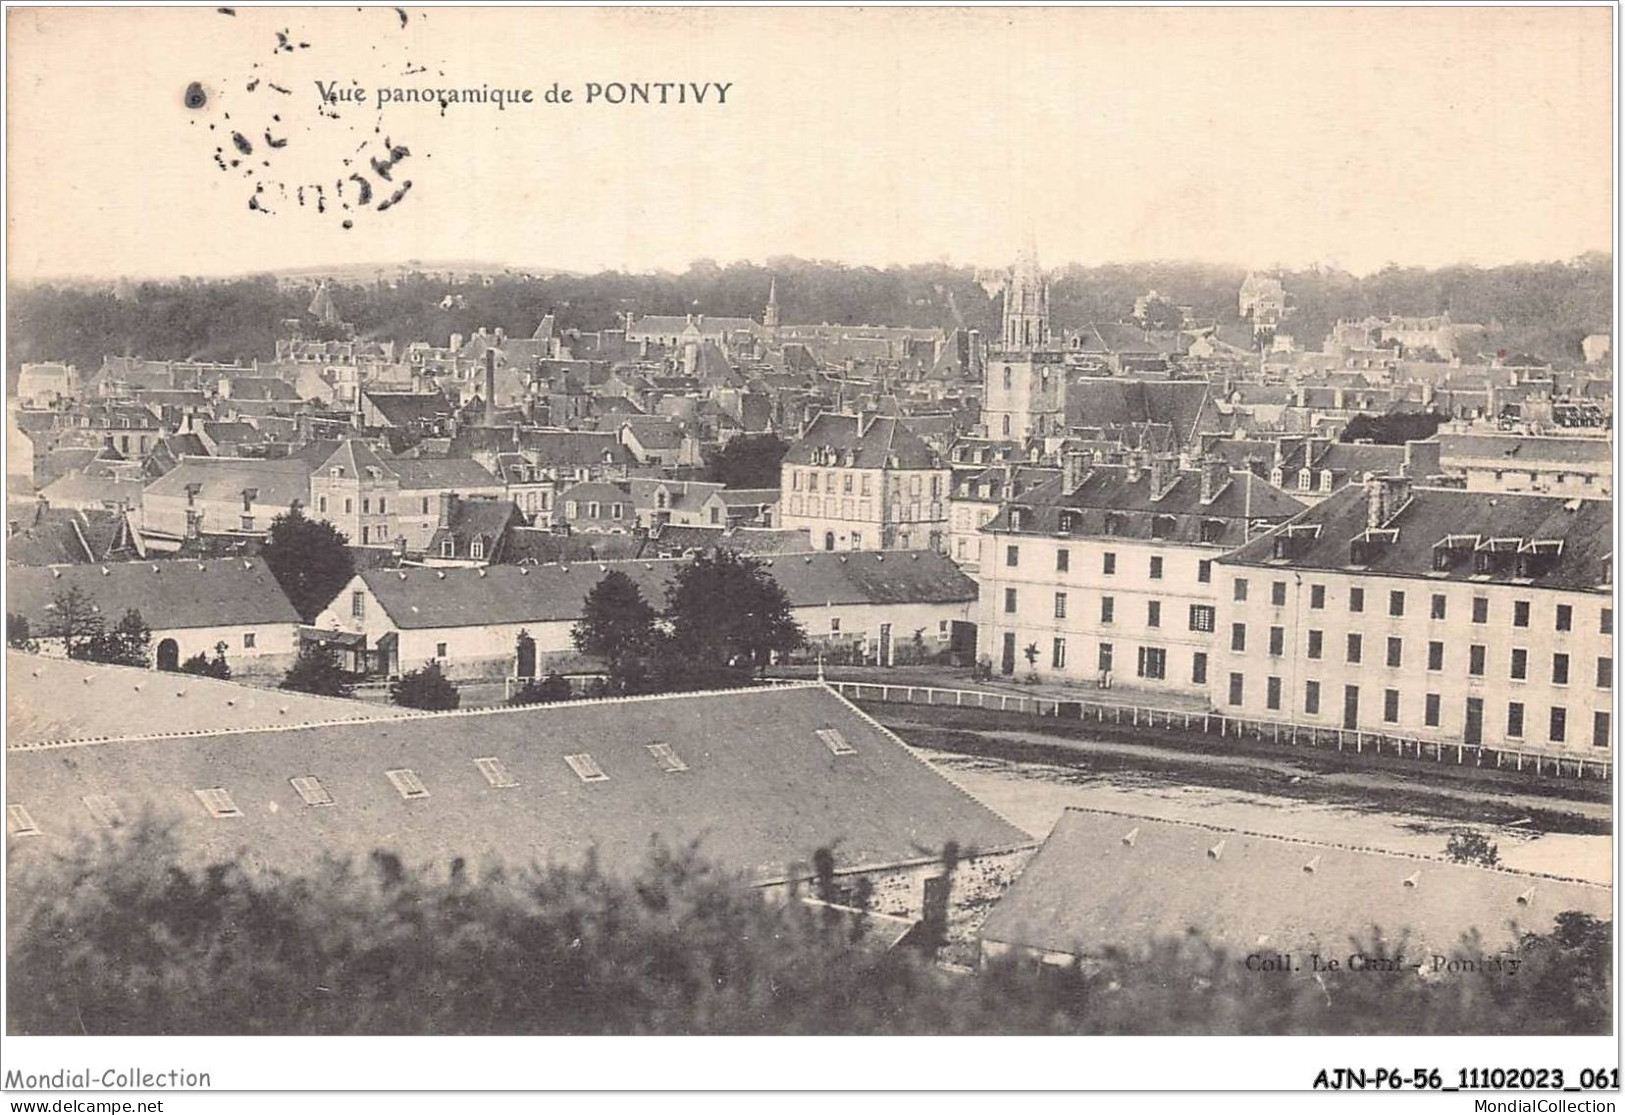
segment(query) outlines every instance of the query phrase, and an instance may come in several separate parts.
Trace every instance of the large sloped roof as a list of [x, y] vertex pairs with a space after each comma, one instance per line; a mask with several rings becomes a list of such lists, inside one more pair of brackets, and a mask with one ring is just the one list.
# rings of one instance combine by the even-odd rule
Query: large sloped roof
[[1591, 884], [1130, 815], [1073, 808], [1066, 811], [1042, 847], [990, 913], [981, 930], [981, 939], [1071, 955], [1099, 955], [1112, 946], [1136, 947], [1151, 939], [1182, 936], [1193, 928], [1235, 953], [1315, 952], [1342, 959], [1377, 926], [1392, 947], [1408, 937], [1405, 953], [1415, 962], [1437, 952], [1448, 956], [1463, 934], [1478, 928], [1488, 952], [1512, 943], [1514, 922], [1523, 931], [1548, 932], [1558, 912], [1577, 910], [1607, 919], [1613, 908], [1612, 889]]
[[12, 568], [7, 576], [7, 610], [27, 617], [34, 632], [51, 630], [54, 596], [75, 586], [94, 601], [109, 624], [116, 622], [126, 609], [135, 608], [152, 628], [159, 629], [299, 623], [299, 615], [264, 562], [258, 559], [220, 558], [200, 561], [126, 562], [101, 565], [63, 565]]
[[822, 413], [816, 418], [800, 439], [793, 443], [783, 460], [792, 465], [816, 464], [819, 451], [828, 450], [842, 456], [849, 451], [853, 454], [852, 467], [871, 469], [889, 468], [918, 469], [941, 467], [934, 451], [900, 419], [888, 417], [861, 418], [857, 416]]
[[148, 484], [146, 493], [153, 496], [185, 497], [188, 486], [197, 485], [197, 498], [207, 501], [225, 501], [240, 500], [245, 489], [257, 489], [256, 505], [285, 508], [297, 501], [303, 504], [309, 502], [311, 465], [297, 457], [269, 459], [226, 457], [182, 457], [173, 469]]
[[[832, 847], [842, 870], [933, 860], [950, 839], [965, 852], [993, 852], [1028, 846], [1032, 839], [950, 782], [899, 741], [823, 686], [795, 686], [449, 714], [11, 752], [7, 801], [22, 806], [39, 825], [40, 835], [11, 839], [11, 854], [50, 854], [95, 825], [84, 799], [103, 794], [127, 818], [148, 810], [169, 821], [187, 860], [213, 862], [244, 851], [251, 865], [297, 872], [329, 855], [364, 857], [377, 848], [392, 850], [410, 864], [485, 861], [578, 863], [593, 849], [602, 868], [619, 874], [642, 866], [654, 839], [680, 845], [697, 840], [703, 854], [762, 883], [805, 874], [817, 848]], [[212, 817], [195, 792], [223, 789], [240, 816]], [[313, 776], [332, 804], [308, 805], [289, 780]], [[388, 772], [410, 771], [427, 795], [407, 800]], [[586, 756], [606, 778], [587, 782], [567, 758]], [[663, 743], [686, 769], [671, 771], [648, 748]], [[840, 755], [817, 733], [835, 729], [853, 753]]]

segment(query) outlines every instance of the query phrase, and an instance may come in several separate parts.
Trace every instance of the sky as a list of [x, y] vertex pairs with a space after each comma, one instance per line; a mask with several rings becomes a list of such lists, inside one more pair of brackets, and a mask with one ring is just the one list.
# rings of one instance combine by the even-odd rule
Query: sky
[[[1134, 9], [405, 9], [143, 9], [8, 11], [8, 278], [208, 275], [373, 262], [482, 261], [532, 269], [680, 270], [694, 259], [763, 261], [778, 254], [877, 265], [933, 260], [1000, 266], [1031, 240], [1046, 265], [1176, 258], [1260, 267], [1484, 264], [1568, 258], [1612, 245], [1612, 10], [1599, 8]], [[531, 89], [533, 104], [374, 104], [377, 88]], [[690, 82], [708, 90], [704, 105], [584, 103], [589, 85]], [[317, 81], [366, 88], [370, 103], [324, 102]], [[554, 82], [576, 99], [547, 104]]]

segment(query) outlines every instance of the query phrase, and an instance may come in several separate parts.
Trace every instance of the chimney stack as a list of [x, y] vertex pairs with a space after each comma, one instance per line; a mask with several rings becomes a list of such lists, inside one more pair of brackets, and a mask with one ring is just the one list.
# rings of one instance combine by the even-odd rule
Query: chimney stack
[[1091, 466], [1090, 457], [1083, 452], [1074, 451], [1063, 454], [1062, 463], [1062, 486], [1063, 494], [1070, 494], [1076, 491], [1088, 474]]
[[494, 350], [488, 348], [485, 353], [485, 426], [492, 427], [496, 425], [495, 378], [494, 363]]
[[1177, 479], [1177, 468], [1176, 461], [1170, 454], [1157, 454], [1150, 462], [1150, 498], [1154, 501], [1160, 500], [1174, 485]]
[[1210, 458], [1202, 461], [1200, 465], [1201, 484], [1200, 501], [1202, 505], [1209, 505], [1227, 488], [1231, 480], [1231, 472], [1228, 462], [1221, 458]]
[[1377, 529], [1386, 525], [1410, 498], [1411, 480], [1407, 477], [1379, 476], [1369, 473], [1363, 482], [1367, 498], [1367, 529]]
[[444, 491], [439, 494], [437, 529], [446, 529], [450, 527], [454, 509], [458, 498], [454, 492]]
[[1136, 449], [1129, 451], [1125, 458], [1126, 472], [1126, 480], [1130, 483], [1135, 483], [1139, 480], [1143, 466], [1143, 456], [1140, 450]]

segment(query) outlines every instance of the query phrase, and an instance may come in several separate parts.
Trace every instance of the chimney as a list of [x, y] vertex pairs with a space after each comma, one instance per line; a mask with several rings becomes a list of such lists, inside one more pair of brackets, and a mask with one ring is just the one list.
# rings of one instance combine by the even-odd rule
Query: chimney
[[1091, 464], [1090, 456], [1082, 452], [1068, 452], [1062, 455], [1062, 476], [1063, 494], [1071, 494], [1077, 490], [1089, 473]]
[[1126, 480], [1130, 483], [1135, 483], [1139, 480], [1143, 466], [1143, 455], [1140, 450], [1136, 449], [1128, 452], [1125, 459], [1126, 471]]
[[453, 514], [458, 498], [454, 492], [444, 491], [439, 494], [437, 529], [446, 529], [450, 527]]
[[1150, 463], [1150, 498], [1154, 501], [1160, 500], [1173, 486], [1178, 476], [1175, 458], [1167, 454], [1157, 454]]
[[1435, 439], [1407, 441], [1405, 445], [1405, 458], [1402, 474], [1414, 481], [1436, 475], [1442, 472], [1441, 461], [1441, 443]]
[[1221, 458], [1209, 458], [1201, 462], [1200, 467], [1201, 484], [1200, 489], [1200, 501], [1202, 505], [1209, 505], [1226, 489], [1231, 481], [1231, 472], [1228, 462]]
[[488, 348], [485, 353], [485, 413], [484, 426], [491, 427], [496, 425], [495, 381], [494, 360], [494, 350]]
[[1410, 498], [1411, 480], [1407, 477], [1399, 477], [1368, 475], [1363, 483], [1367, 498], [1367, 529], [1378, 529], [1387, 524]]

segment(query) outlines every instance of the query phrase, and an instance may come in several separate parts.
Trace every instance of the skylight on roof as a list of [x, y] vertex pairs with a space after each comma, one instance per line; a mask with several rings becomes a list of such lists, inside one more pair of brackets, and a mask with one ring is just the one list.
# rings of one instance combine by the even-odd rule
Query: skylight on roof
[[124, 815], [114, 799], [107, 795], [93, 794], [85, 796], [82, 801], [94, 820], [103, 827], [113, 828], [125, 823]]
[[566, 762], [583, 782], [599, 782], [608, 780], [608, 775], [604, 773], [590, 754], [583, 753], [564, 756]]
[[506, 769], [500, 759], [493, 757], [475, 758], [475, 764], [492, 788], [514, 788], [519, 786], [519, 782]]
[[427, 798], [429, 793], [420, 778], [414, 770], [403, 768], [385, 771], [386, 775], [401, 795], [407, 800]]
[[239, 817], [244, 815], [235, 804], [228, 791], [222, 788], [216, 787], [195, 790], [194, 792], [211, 816], [218, 818]]
[[25, 807], [19, 804], [8, 804], [7, 809], [8, 832], [13, 836], [21, 837], [39, 835], [41, 831]]
[[856, 754], [856, 749], [849, 744], [840, 730], [835, 728], [825, 728], [816, 730], [817, 735], [830, 751], [834, 755], [840, 756]]
[[293, 777], [288, 780], [307, 806], [326, 806], [334, 804], [333, 798], [315, 775]]
[[670, 745], [663, 743], [647, 744], [647, 750], [660, 764], [664, 772], [669, 773], [687, 772], [689, 768], [685, 762], [678, 756]]

